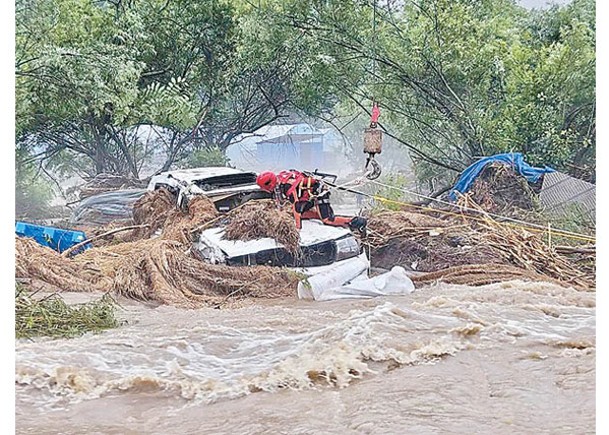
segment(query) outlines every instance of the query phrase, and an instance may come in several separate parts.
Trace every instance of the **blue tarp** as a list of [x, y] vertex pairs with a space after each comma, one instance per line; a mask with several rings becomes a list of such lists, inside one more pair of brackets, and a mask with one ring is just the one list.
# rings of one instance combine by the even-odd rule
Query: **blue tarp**
[[462, 193], [466, 193], [485, 166], [495, 162], [499, 162], [511, 165], [517, 173], [525, 177], [528, 181], [533, 183], [537, 181], [542, 174], [551, 172], [555, 172], [555, 170], [547, 166], [543, 168], [533, 167], [526, 163], [521, 153], [504, 153], [482, 158], [467, 168], [461, 173], [460, 177], [452, 189], [449, 196], [454, 201], [457, 197], [455, 191]]
[[[32, 238], [41, 245], [48, 247], [56, 251], [61, 252], [85, 240], [86, 238], [85, 233], [81, 231], [68, 230], [16, 221], [15, 226], [15, 231], [18, 236]], [[77, 250], [75, 253], [81, 252], [92, 247], [89, 242], [87, 244]]]

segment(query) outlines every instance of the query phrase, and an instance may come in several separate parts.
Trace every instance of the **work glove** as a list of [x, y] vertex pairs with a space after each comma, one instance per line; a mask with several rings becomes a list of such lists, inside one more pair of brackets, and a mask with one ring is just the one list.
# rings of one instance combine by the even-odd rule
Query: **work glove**
[[315, 180], [312, 185], [310, 191], [311, 194], [316, 196], [320, 194], [325, 190], [324, 185], [320, 180]]
[[367, 234], [366, 233], [367, 219], [363, 217], [359, 216], [356, 216], [350, 221], [349, 226], [352, 230], [356, 230], [360, 232], [363, 235]]

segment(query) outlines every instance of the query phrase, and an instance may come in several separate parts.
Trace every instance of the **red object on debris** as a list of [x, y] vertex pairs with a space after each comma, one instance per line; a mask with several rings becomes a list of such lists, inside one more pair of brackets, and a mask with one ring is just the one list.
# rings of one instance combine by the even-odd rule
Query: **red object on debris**
[[371, 128], [375, 128], [378, 121], [378, 119], [380, 115], [380, 108], [378, 107], [378, 103], [374, 102], [373, 105], [371, 117]]

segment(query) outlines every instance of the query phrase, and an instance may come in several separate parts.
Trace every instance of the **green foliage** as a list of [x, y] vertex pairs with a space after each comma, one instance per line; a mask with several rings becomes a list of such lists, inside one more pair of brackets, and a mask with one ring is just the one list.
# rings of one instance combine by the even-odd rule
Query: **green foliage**
[[[127, 41], [117, 42], [122, 34], [115, 26], [112, 13], [85, 0], [57, 0], [52, 2], [19, 0], [17, 4], [16, 83], [18, 101], [24, 103], [25, 111], [16, 111], [17, 135], [27, 132], [41, 123], [47, 124], [73, 121], [86, 116], [96, 117], [111, 116], [120, 124], [128, 117], [133, 103], [137, 96], [137, 79], [144, 65], [133, 56], [133, 46]], [[107, 112], [112, 106], [112, 114]]]
[[595, 134], [595, 13], [593, 0], [584, 0], [543, 11], [527, 11], [508, 0], [479, 1], [461, 0], [440, 0], [378, 5], [375, 13], [372, 2], [335, 0], [321, 3], [310, 1], [284, 6], [284, 14], [290, 17], [290, 26], [302, 31], [304, 39], [315, 47], [324, 69], [323, 91], [346, 103], [343, 107], [351, 113], [370, 109], [372, 99], [379, 101], [382, 108], [381, 125], [399, 140], [421, 166], [414, 166], [419, 177], [451, 178], [479, 157], [500, 152], [521, 151], [532, 164], [547, 164], [574, 174], [574, 166], [593, 173]]
[[192, 154], [189, 158], [186, 166], [190, 168], [205, 167], [224, 166], [228, 166], [229, 160], [224, 153], [224, 152], [217, 147], [213, 147], [211, 148], [207, 148], [195, 151]]
[[37, 299], [25, 289], [16, 286], [15, 297], [15, 332], [16, 338], [29, 338], [39, 336], [46, 336], [56, 338], [69, 338], [79, 336], [89, 332], [98, 332], [119, 326], [119, 323], [115, 317], [116, 304], [107, 294], [98, 300], [89, 303], [72, 306], [65, 303], [61, 296], [56, 293], [46, 297]]
[[[280, 3], [256, 8], [237, 0], [206, 2], [191, 0], [144, 0], [136, 2], [92, 2], [88, 0], [18, 0], [16, 11], [17, 31], [16, 48], [17, 146], [27, 150], [43, 146], [43, 156], [51, 166], [69, 168], [77, 155], [78, 169], [89, 175], [105, 172], [123, 173], [137, 177], [152, 148], [162, 145], [167, 156], [165, 167], [197, 150], [216, 146], [223, 152], [234, 138], [243, 133], [250, 133], [283, 116], [296, 105], [309, 106], [326, 99], [307, 95], [308, 83], [315, 83], [310, 74], [305, 72], [311, 50], [297, 33], [275, 24], [274, 19]], [[142, 125], [154, 125], [168, 134], [152, 145], [133, 133]]]
[[356, 0], [280, 0], [199, 2], [194, 0], [119, 2], [79, 0], [18, 0], [16, 6], [16, 114], [18, 147], [30, 150], [41, 145], [57, 165], [78, 161], [78, 167], [91, 174], [107, 171], [137, 174], [152, 148], [133, 133], [138, 126], [154, 124], [168, 133], [162, 144], [167, 154], [166, 166], [213, 146], [223, 152], [234, 139], [293, 113], [328, 119], [366, 117], [373, 99], [381, 103], [381, 126], [410, 153], [418, 177], [450, 183], [456, 174], [481, 156], [510, 151], [523, 152], [530, 163], [550, 166], [593, 181], [595, 168], [595, 1], [577, 0], [542, 11], [527, 11], [510, 0], [423, 0], [415, 2], [376, 2]]
[[410, 195], [402, 189], [408, 189], [409, 191], [412, 180], [409, 180], [404, 174], [395, 173], [397, 174], [390, 174], [381, 178], [382, 183], [393, 187], [388, 187], [380, 186], [374, 194], [379, 197], [388, 200], [386, 201], [376, 201], [376, 207], [378, 208], [387, 209], [396, 211], [402, 209], [402, 204], [411, 200]]

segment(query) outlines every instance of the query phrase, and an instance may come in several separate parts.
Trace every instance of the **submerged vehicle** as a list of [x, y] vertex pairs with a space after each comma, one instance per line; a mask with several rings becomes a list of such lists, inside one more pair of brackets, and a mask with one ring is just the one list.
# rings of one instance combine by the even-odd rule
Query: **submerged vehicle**
[[[403, 268], [395, 267], [389, 272], [369, 278], [370, 262], [360, 242], [348, 228], [327, 225], [316, 219], [303, 220], [299, 235], [298, 249], [294, 252], [273, 238], [261, 237], [254, 240], [229, 240], [225, 238], [225, 224], [220, 219], [214, 227], [203, 229], [197, 241], [193, 243], [192, 249], [202, 261], [235, 267], [246, 266], [272, 266], [289, 268], [299, 275], [299, 282], [296, 290], [299, 298], [323, 301], [342, 298], [364, 298], [385, 295], [407, 294], [414, 290], [414, 286]], [[73, 222], [87, 225], [86, 220], [106, 218], [131, 220], [133, 213], [133, 203], [148, 191], [164, 188], [176, 195], [176, 206], [187, 209], [190, 199], [198, 195], [205, 195], [213, 201], [218, 211], [225, 212], [247, 202], [271, 197], [270, 193], [261, 190], [256, 183], [257, 173], [240, 171], [232, 168], [199, 168], [190, 170], [170, 171], [152, 177], [146, 190], [114, 191], [90, 197], [83, 201], [73, 214]]]
[[299, 252], [296, 254], [292, 253], [280, 243], [271, 238], [260, 238], [252, 241], [226, 240], [224, 236], [224, 228], [220, 226], [204, 230], [195, 246], [202, 254], [205, 259], [211, 262], [232, 265], [256, 265], [302, 267], [308, 268], [323, 266], [360, 256], [362, 252], [362, 246], [349, 229], [325, 225], [317, 220], [304, 220], [299, 231], [300, 235]]
[[[369, 262], [358, 240], [348, 228], [329, 226], [317, 220], [303, 220], [298, 253], [294, 254], [273, 238], [261, 238], [249, 241], [229, 240], [224, 238], [225, 228], [220, 224], [202, 231], [200, 238], [194, 245], [205, 261], [233, 266], [246, 266], [259, 265], [289, 267], [307, 276], [330, 270], [338, 270], [340, 285], [357, 277], [367, 276]], [[134, 189], [102, 193], [83, 200], [72, 214], [71, 223], [82, 225], [100, 225], [119, 220], [131, 220], [133, 213], [133, 204], [148, 191], [165, 188], [176, 195], [177, 206], [186, 208], [190, 199], [197, 195], [205, 195], [211, 199], [219, 212], [226, 212], [248, 201], [271, 198], [271, 194], [260, 189], [256, 182], [257, 173], [222, 167], [209, 167], [165, 172], [152, 177], [146, 189]]]
[[[299, 250], [298, 254], [293, 254], [284, 246], [272, 238], [262, 238], [250, 241], [228, 240], [224, 239], [224, 228], [220, 226], [203, 231], [198, 242], [193, 245], [206, 261], [218, 264], [225, 264], [235, 266], [244, 266], [259, 265], [288, 267], [308, 278], [315, 276], [318, 282], [314, 285], [326, 288], [340, 287], [354, 280], [367, 278], [370, 265], [368, 258], [359, 241], [348, 228], [328, 226], [317, 220], [304, 220], [299, 231], [300, 237]], [[308, 293], [299, 287], [299, 296], [307, 297]]]
[[219, 212], [226, 212], [252, 199], [271, 198], [270, 194], [260, 189], [256, 182], [257, 173], [253, 172], [246, 172], [238, 169], [226, 167], [205, 167], [164, 172], [154, 176], [150, 179], [147, 189], [153, 191], [163, 187], [176, 194], [178, 207], [186, 209], [190, 198], [197, 195], [205, 195], [212, 200]]

